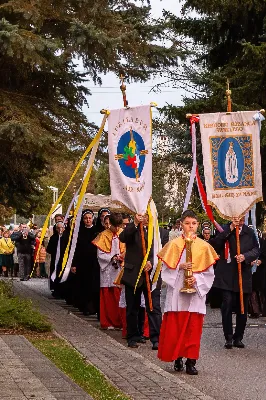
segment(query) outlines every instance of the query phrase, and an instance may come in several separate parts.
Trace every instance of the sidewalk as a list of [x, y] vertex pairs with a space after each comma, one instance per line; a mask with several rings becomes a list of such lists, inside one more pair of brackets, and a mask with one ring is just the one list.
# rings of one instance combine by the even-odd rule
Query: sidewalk
[[56, 304], [53, 300], [50, 300], [33, 290], [24, 283], [18, 281], [14, 281], [15, 292], [22, 297], [30, 297], [35, 305], [37, 305], [42, 313], [48, 316], [57, 332], [67, 340], [81, 353], [86, 357], [87, 361], [93, 364], [109, 378], [112, 383], [135, 400], [161, 400], [165, 399], [170, 400], [213, 400], [213, 398], [203, 393], [180, 379], [176, 376], [165, 371], [157, 365], [145, 358], [140, 354], [129, 349], [110, 337], [105, 333], [93, 327], [86, 321], [82, 320]]
[[4, 335], [0, 337], [0, 400], [26, 400], [30, 399], [39, 400], [92, 400], [92, 398], [88, 395], [64, 374], [26, 339], [22, 336]]

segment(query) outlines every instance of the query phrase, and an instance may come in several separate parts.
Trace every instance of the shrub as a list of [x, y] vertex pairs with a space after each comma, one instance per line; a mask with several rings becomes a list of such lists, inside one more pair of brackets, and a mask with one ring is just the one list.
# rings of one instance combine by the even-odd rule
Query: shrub
[[0, 328], [9, 329], [26, 329], [31, 331], [40, 332], [46, 332], [51, 331], [52, 327], [46, 318], [38, 310], [34, 309], [31, 300], [27, 299], [22, 299], [18, 297], [13, 295], [12, 284], [0, 281]]

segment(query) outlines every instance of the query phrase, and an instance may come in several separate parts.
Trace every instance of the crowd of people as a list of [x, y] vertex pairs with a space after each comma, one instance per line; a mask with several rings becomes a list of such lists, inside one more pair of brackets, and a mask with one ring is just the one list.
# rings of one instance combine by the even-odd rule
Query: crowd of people
[[[155, 255], [152, 247], [141, 275], [140, 270], [144, 258], [143, 249], [142, 226], [146, 249], [148, 244], [148, 215], [137, 215], [132, 216], [112, 212], [108, 209], [101, 208], [96, 219], [93, 211], [89, 209], [83, 211], [70, 270], [67, 278], [62, 282], [62, 265], [70, 234], [72, 219], [59, 214], [55, 216], [55, 224], [50, 235], [46, 235], [44, 240], [40, 242], [41, 232], [36, 225], [31, 229], [24, 223], [10, 230], [0, 227], [0, 265], [3, 276], [20, 277], [21, 281], [34, 277], [49, 277], [50, 289], [53, 297], [63, 299], [84, 314], [97, 316], [102, 329], [122, 329], [122, 337], [126, 339], [129, 347], [135, 348], [144, 343], [149, 338], [153, 350], [158, 350], [158, 357], [164, 361], [174, 361], [174, 369], [181, 372], [184, 368], [183, 358], [186, 358], [186, 373], [193, 375], [197, 375], [196, 361], [199, 357], [200, 343], [204, 316], [206, 312], [206, 302], [212, 307], [221, 307], [223, 329], [226, 349], [244, 347], [243, 339], [248, 313], [253, 317], [266, 316], [266, 249], [263, 237], [258, 241], [253, 229], [245, 225], [244, 219], [235, 218], [223, 227], [223, 231], [212, 236], [211, 226], [204, 226], [201, 235], [197, 235], [200, 228], [197, 216], [193, 211], [187, 210], [171, 229], [160, 228], [161, 251]], [[241, 263], [243, 285], [244, 313], [241, 312], [237, 263]], [[152, 284], [145, 276], [152, 277], [159, 258], [161, 265], [161, 271], [157, 281]], [[237, 251], [236, 240], [236, 226], [240, 229], [240, 255]], [[187, 239], [192, 241], [190, 259], [188, 259]], [[232, 314], [236, 313], [236, 326], [233, 332]], [[183, 291], [184, 281], [189, 290]], [[151, 288], [151, 303], [148, 288]], [[50, 257], [49, 266], [45, 261]], [[188, 271], [194, 272], [188, 276]]]
[[[36, 265], [35, 276], [44, 278], [48, 276], [45, 269], [46, 255], [46, 246], [44, 243], [40, 243], [41, 231], [36, 225], [33, 225], [31, 230], [27, 224], [21, 224], [8, 228], [5, 226], [0, 226], [0, 274], [5, 277], [20, 277], [21, 280], [28, 280], [33, 269], [34, 264]], [[48, 241], [50, 236], [46, 236], [46, 244]], [[39, 246], [40, 246], [40, 250], [38, 251]]]

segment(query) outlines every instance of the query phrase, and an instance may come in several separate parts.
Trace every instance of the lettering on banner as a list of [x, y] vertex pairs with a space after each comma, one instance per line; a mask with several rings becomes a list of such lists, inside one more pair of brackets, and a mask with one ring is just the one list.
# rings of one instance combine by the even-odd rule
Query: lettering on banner
[[231, 123], [224, 122], [210, 123], [206, 123], [203, 125], [205, 130], [206, 129], [216, 129], [216, 132], [220, 133], [227, 132], [242, 132], [244, 129], [244, 127], [248, 127], [256, 125], [256, 121], [252, 120], [249, 121], [231, 121]]
[[212, 195], [212, 199], [227, 198], [233, 198], [244, 197], [257, 196], [258, 194], [258, 192], [256, 191], [246, 191], [244, 192], [239, 192], [231, 193], [233, 192], [219, 193], [213, 193]]
[[122, 188], [128, 192], [133, 193], [139, 193], [143, 191], [145, 187], [145, 181], [143, 182], [139, 185], [133, 186], [135, 187], [128, 185]]
[[112, 133], [113, 136], [117, 136], [122, 126], [126, 124], [130, 123], [134, 125], [134, 129], [136, 129], [139, 127], [144, 130], [146, 131], [148, 127], [147, 123], [146, 123], [141, 119], [137, 118], [139, 117], [132, 118], [134, 117], [126, 117], [117, 123], [117, 124]]

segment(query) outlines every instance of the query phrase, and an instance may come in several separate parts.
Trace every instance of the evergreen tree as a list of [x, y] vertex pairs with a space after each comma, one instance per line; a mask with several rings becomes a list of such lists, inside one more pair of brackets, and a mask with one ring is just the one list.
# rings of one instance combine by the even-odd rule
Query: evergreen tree
[[[185, 117], [187, 113], [199, 113], [225, 111], [226, 107], [225, 91], [227, 78], [229, 78], [232, 91], [233, 111], [244, 110], [258, 110], [265, 108], [266, 100], [266, 3], [258, 0], [185, 0], [181, 17], [177, 17], [169, 13], [165, 13], [166, 17], [170, 19], [177, 35], [186, 42], [190, 52], [190, 61], [178, 70], [174, 69], [169, 76], [169, 80], [173, 87], [182, 87], [187, 90], [183, 107], [167, 106], [162, 111], [168, 121], [177, 126], [181, 123], [185, 124]], [[261, 150], [262, 158], [263, 188], [266, 195], [266, 129], [264, 124], [262, 131], [262, 146]], [[191, 149], [189, 134], [187, 134], [187, 144], [183, 145], [182, 136], [176, 136], [178, 149], [182, 152]], [[198, 133], [198, 155], [200, 155], [200, 139]], [[184, 158], [183, 165], [189, 165], [189, 160]], [[197, 163], [201, 164], [200, 156]]]
[[[20, 215], [29, 213], [38, 200], [40, 177], [47, 174], [51, 161], [58, 157], [77, 159], [77, 155], [87, 146], [95, 132], [96, 127], [83, 115], [82, 108], [88, 101], [89, 90], [84, 86], [85, 80], [92, 80], [96, 83], [101, 84], [100, 74], [110, 71], [118, 74], [122, 71], [130, 79], [146, 81], [150, 76], [177, 64], [177, 59], [182, 53], [174, 44], [167, 48], [157, 42], [169, 36], [166, 21], [152, 19], [150, 15], [151, 8], [146, 1], [141, 2], [122, 0], [94, 0], [58, 1], [38, 0], [34, 2], [23, 0], [0, 0], [0, 180], [1, 184], [0, 203], [14, 207]], [[83, 63], [84, 71], [78, 72], [77, 64]]]

